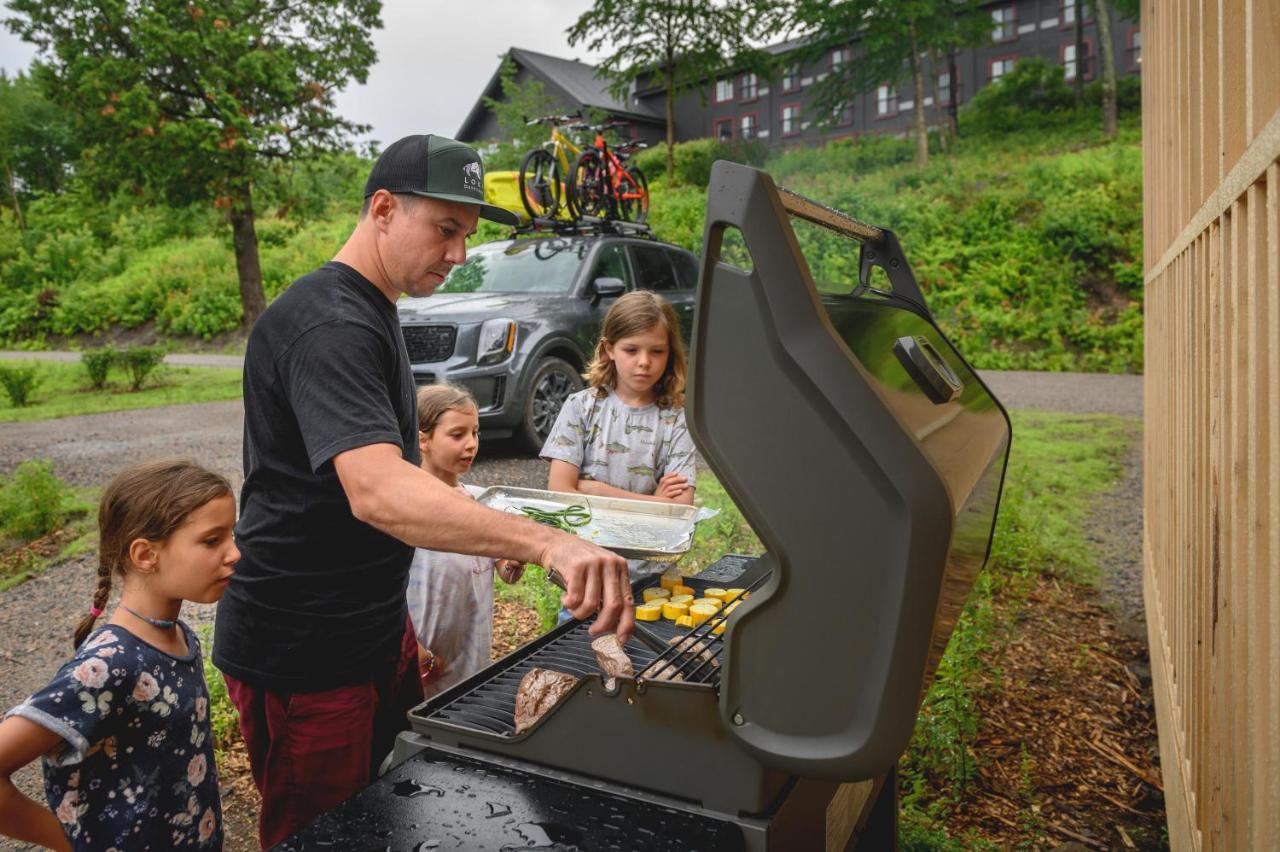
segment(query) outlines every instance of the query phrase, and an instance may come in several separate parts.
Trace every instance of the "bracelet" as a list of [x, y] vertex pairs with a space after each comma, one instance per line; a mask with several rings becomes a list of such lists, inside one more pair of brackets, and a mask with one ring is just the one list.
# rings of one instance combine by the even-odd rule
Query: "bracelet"
[[424, 649], [428, 657], [425, 669], [421, 670], [421, 677], [425, 679], [427, 677], [433, 672], [436, 666], [437, 659], [433, 652], [429, 649]]

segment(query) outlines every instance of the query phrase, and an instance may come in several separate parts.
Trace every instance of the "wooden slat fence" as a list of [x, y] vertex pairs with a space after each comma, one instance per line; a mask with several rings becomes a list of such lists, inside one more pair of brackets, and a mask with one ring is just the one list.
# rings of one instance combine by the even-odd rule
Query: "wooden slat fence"
[[1146, 310], [1144, 587], [1171, 844], [1174, 849], [1239, 850], [1280, 848], [1280, 109], [1280, 0], [1144, 0], [1142, 11]]

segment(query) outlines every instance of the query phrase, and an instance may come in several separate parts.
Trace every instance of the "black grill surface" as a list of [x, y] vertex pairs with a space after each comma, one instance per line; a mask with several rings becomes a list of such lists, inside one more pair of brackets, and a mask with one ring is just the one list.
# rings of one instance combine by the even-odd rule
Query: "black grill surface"
[[456, 327], [447, 325], [407, 325], [402, 328], [410, 363], [426, 363], [446, 360], [453, 354], [456, 336]]
[[[502, 736], [514, 735], [515, 698], [521, 679], [533, 668], [551, 669], [579, 677], [600, 673], [589, 633], [589, 622], [575, 622], [556, 629], [565, 631], [531, 653], [516, 660], [509, 667], [440, 708], [423, 714], [423, 718], [474, 728]], [[626, 651], [638, 673], [658, 656], [639, 636], [627, 644]]]

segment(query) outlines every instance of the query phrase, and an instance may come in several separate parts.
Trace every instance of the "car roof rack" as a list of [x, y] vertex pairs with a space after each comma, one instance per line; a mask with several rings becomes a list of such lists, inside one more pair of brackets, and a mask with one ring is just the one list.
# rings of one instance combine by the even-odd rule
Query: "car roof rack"
[[531, 235], [584, 236], [610, 235], [653, 240], [657, 239], [651, 227], [647, 224], [589, 216], [582, 216], [575, 219], [561, 219], [535, 218], [528, 222], [514, 228], [511, 233], [512, 238]]

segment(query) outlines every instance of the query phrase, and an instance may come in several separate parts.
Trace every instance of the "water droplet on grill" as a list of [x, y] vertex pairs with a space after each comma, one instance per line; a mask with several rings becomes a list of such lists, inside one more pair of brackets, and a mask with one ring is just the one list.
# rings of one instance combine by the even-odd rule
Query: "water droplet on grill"
[[415, 852], [426, 852], [426, 850], [431, 850], [439, 848], [441, 841], [438, 839], [428, 839], [423, 841], [415, 848]]
[[503, 803], [490, 802], [486, 802], [488, 810], [487, 818], [494, 818], [509, 815], [511, 812], [511, 807]]
[[432, 785], [427, 785], [414, 780], [407, 780], [396, 783], [391, 790], [395, 795], [407, 798], [412, 798], [423, 795], [442, 797], [446, 794], [443, 789]]

